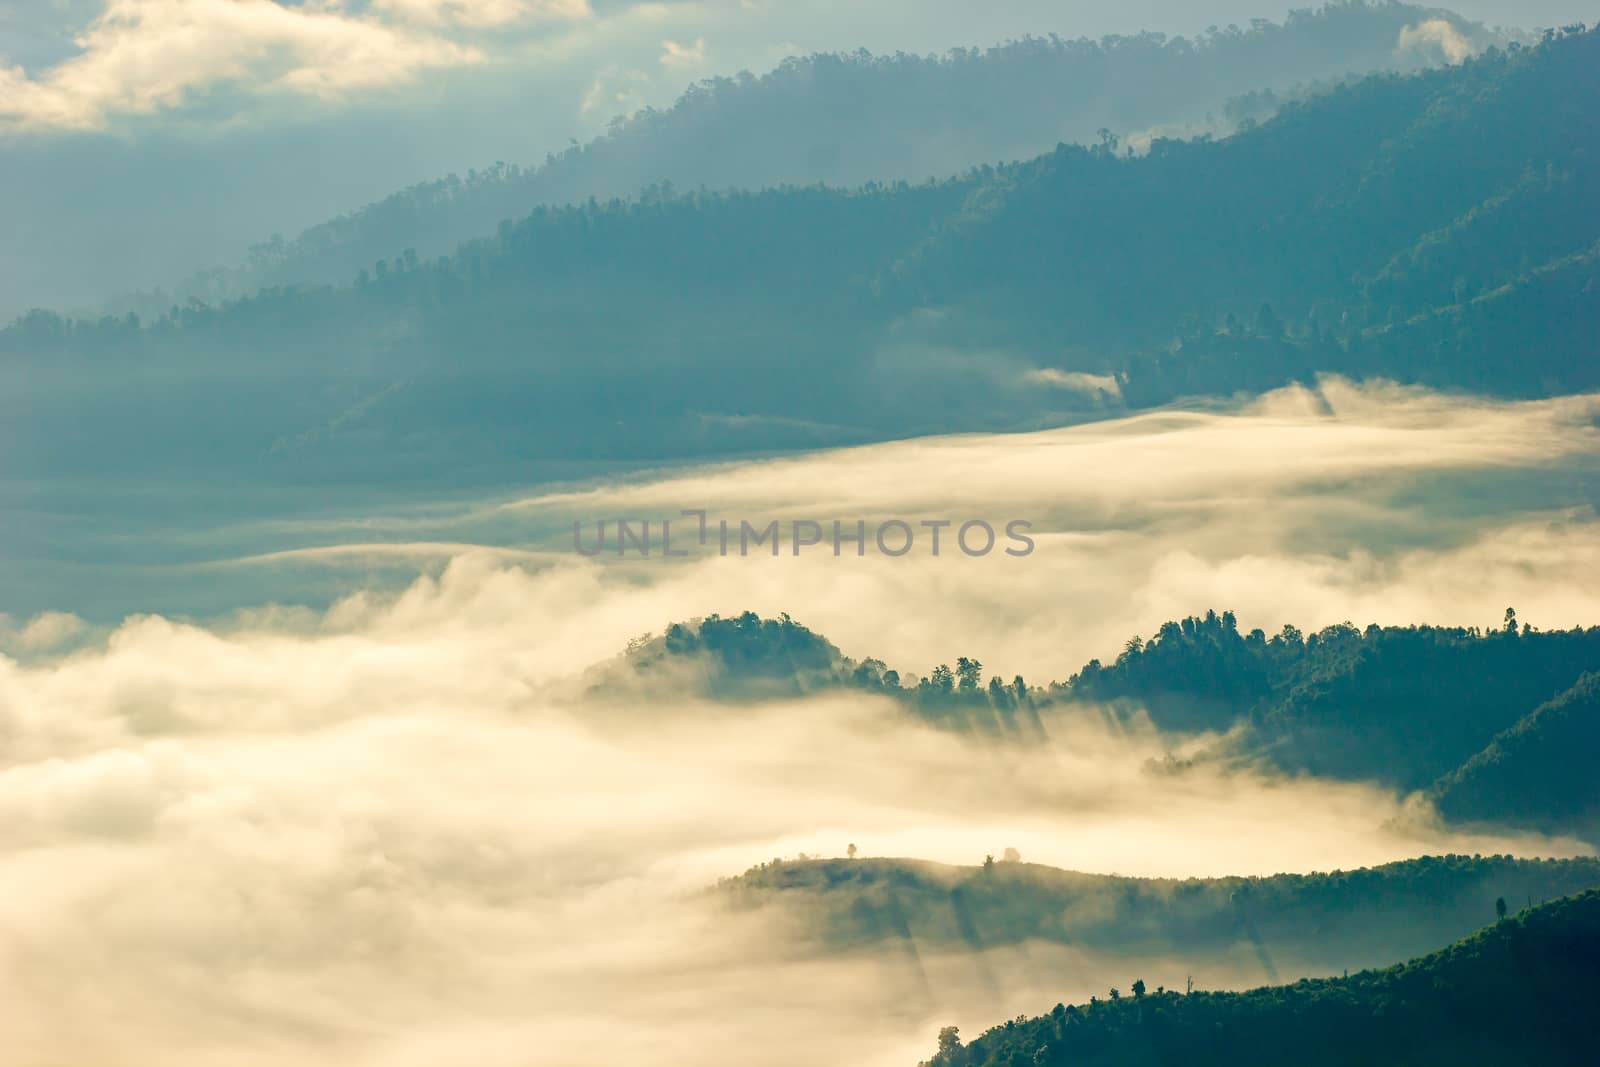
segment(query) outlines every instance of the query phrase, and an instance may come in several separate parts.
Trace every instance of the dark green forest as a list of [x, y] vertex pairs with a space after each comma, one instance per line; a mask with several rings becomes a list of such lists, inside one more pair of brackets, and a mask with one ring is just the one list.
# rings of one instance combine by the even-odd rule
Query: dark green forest
[[[1330, 372], [1521, 397], [1595, 388], [1600, 321], [1600, 125], [1600, 34], [1575, 28], [1532, 47], [1511, 46], [1444, 70], [1373, 76], [1285, 106], [1270, 120], [1223, 139], [1159, 140], [1134, 153], [1109, 132], [1093, 147], [1066, 145], [1026, 163], [982, 167], [947, 182], [715, 193], [654, 189], [635, 199], [541, 208], [448, 256], [389, 255], [343, 286], [277, 287], [222, 306], [175, 306], [157, 320], [72, 321], [40, 311], [0, 332], [0, 360], [29, 381], [29, 404], [7, 400], [6, 419], [23, 430], [44, 419], [52, 433], [19, 433], [18, 470], [71, 470], [93, 455], [110, 464], [229, 465], [240, 476], [433, 478], [474, 465], [574, 459], [649, 460], [836, 443], [950, 430], [1031, 426], [1198, 395], [1257, 391]], [[1029, 373], [1042, 368], [1095, 376], [1069, 388]], [[118, 391], [96, 390], [92, 374], [115, 368]]]
[[1387, 969], [1237, 993], [1150, 989], [1136, 975], [1085, 1005], [1059, 1005], [1044, 1016], [1011, 1020], [964, 1044], [952, 1027], [940, 1032], [937, 1053], [925, 1067], [1020, 1067], [1024, 1065], [1112, 1065], [1291, 1063], [1305, 1065], [1383, 1064], [1387, 1067], [1490, 1067], [1592, 1064], [1600, 1041], [1600, 1016], [1593, 1008], [1600, 981], [1600, 892], [1592, 891], [1520, 912], [1434, 954]]
[[[1486, 628], [1331, 626], [1309, 634], [1289, 625], [1269, 638], [1261, 629], [1244, 632], [1231, 611], [1166, 622], [1151, 637], [1132, 636], [1114, 662], [1091, 661], [1063, 680], [1041, 684], [989, 676], [975, 657], [961, 656], [917, 678], [872, 657], [856, 662], [823, 637], [786, 616], [765, 620], [752, 613], [671, 625], [662, 636], [642, 643], [594, 682], [598, 688], [630, 679], [671, 682], [674, 662], [695, 662], [694, 685], [715, 698], [787, 698], [836, 687], [889, 695], [932, 723], [978, 736], [1032, 743], [1048, 735], [1047, 708], [1076, 704], [1102, 705], [1121, 715], [1146, 715], [1157, 728], [1179, 734], [1210, 732], [1222, 735], [1203, 758], [1224, 763], [1264, 761], [1284, 772], [1377, 782], [1400, 791], [1428, 790], [1446, 817], [1463, 822], [1501, 823], [1592, 836], [1600, 829], [1600, 707], [1595, 672], [1600, 670], [1600, 627], [1544, 632], [1520, 623], [1509, 609], [1501, 626]], [[1184, 773], [1183, 761], [1152, 766], [1151, 773]]]
[[1249, 729], [1235, 743], [1241, 750], [1261, 752], [1285, 770], [1376, 781], [1404, 789], [1422, 788], [1474, 756], [1521, 717], [1570, 686], [1600, 662], [1600, 628], [1545, 632], [1519, 627], [1512, 612], [1500, 629], [1334, 625], [1307, 636], [1290, 626], [1269, 639], [1257, 629], [1242, 635], [1227, 612], [1165, 624], [1149, 641], [1132, 640], [1113, 664], [1089, 663], [1062, 688], [1075, 699], [1145, 707], [1158, 727], [1181, 730], [1224, 730], [1243, 718]]

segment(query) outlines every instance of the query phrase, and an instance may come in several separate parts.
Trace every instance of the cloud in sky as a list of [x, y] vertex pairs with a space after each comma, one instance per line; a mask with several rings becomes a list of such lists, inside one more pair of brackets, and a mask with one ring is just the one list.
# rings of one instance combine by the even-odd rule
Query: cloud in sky
[[662, 42], [663, 49], [660, 61], [664, 66], [693, 68], [702, 65], [706, 58], [706, 44], [703, 36], [688, 44], [683, 44], [669, 39]]
[[572, 21], [592, 17], [594, 13], [588, 0], [372, 0], [371, 9], [403, 21], [432, 25], [455, 25], [473, 27], [496, 27], [534, 20]]
[[[28, 69], [0, 60], [0, 130], [92, 130], [106, 128], [122, 117], [182, 113], [221, 94], [233, 94], [219, 112], [227, 119], [244, 113], [253, 101], [302, 97], [344, 102], [367, 92], [417, 85], [424, 74], [464, 68], [529, 68], [520, 77], [554, 82], [611, 71], [611, 81], [635, 75], [653, 83], [656, 67], [677, 74], [670, 91], [679, 91], [683, 74], [696, 72], [706, 60], [706, 37], [692, 33], [661, 39], [661, 31], [677, 25], [686, 31], [717, 21], [703, 4], [631, 3], [593, 7], [589, 0], [313, 0], [110, 0], [72, 34], [69, 54]], [[659, 95], [663, 86], [651, 84], [649, 95], [614, 97], [608, 106], [632, 109]], [[508, 75], [486, 73], [489, 82]]]
[[1436, 53], [1449, 63], [1460, 63], [1474, 55], [1474, 46], [1445, 19], [1429, 19], [1415, 25], [1403, 28], [1400, 33], [1397, 48], [1402, 52]]
[[[289, 6], [267, 0], [113, 0], [77, 38], [78, 54], [34, 76], [17, 67], [0, 71], [0, 121], [22, 127], [95, 128], [116, 114], [145, 114], [182, 105], [217, 87], [241, 88], [256, 92], [328, 96], [355, 89], [380, 87], [407, 80], [423, 70], [481, 62], [485, 55], [480, 49], [371, 14], [347, 12], [336, 4]], [[505, 6], [497, 0], [489, 5], [417, 4], [406, 7], [465, 13], [499, 11]]]

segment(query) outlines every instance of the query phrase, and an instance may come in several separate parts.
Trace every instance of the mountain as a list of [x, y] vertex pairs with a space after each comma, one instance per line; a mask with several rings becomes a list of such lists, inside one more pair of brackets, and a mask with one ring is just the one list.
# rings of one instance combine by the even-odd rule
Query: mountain
[[1112, 663], [1092, 660], [1063, 681], [1032, 685], [1022, 678], [985, 680], [981, 662], [966, 656], [918, 678], [871, 657], [856, 662], [823, 637], [789, 618], [762, 619], [753, 613], [671, 625], [662, 636], [639, 644], [595, 679], [596, 687], [679, 686], [718, 699], [788, 698], [830, 688], [887, 696], [933, 724], [982, 736], [1032, 743], [1048, 732], [1048, 709], [1089, 704], [1123, 715], [1142, 715], [1164, 732], [1222, 734], [1205, 759], [1264, 761], [1285, 772], [1376, 782], [1401, 791], [1429, 790], [1441, 814], [1458, 821], [1491, 822], [1568, 833], [1591, 833], [1600, 804], [1600, 784], [1588, 771], [1600, 750], [1600, 627], [1547, 632], [1517, 626], [1513, 612], [1501, 629], [1334, 625], [1308, 635], [1290, 625], [1269, 639], [1260, 629], [1242, 633], [1233, 612], [1211, 613], [1163, 624], [1148, 640], [1135, 635]]
[[1127, 704], [1147, 709], [1158, 727], [1182, 730], [1224, 730], [1243, 722], [1248, 729], [1230, 744], [1238, 751], [1267, 756], [1282, 769], [1341, 778], [1376, 780], [1403, 790], [1424, 788], [1471, 757], [1524, 714], [1600, 665], [1600, 629], [1542, 632], [1507, 628], [1485, 632], [1463, 628], [1336, 625], [1307, 636], [1291, 626], [1269, 640], [1259, 631], [1240, 635], [1229, 613], [1165, 624], [1150, 641], [1132, 645], [1111, 665], [1089, 664], [1070, 681], [1066, 692], [1074, 699]]
[[1600, 788], [1596, 784], [1595, 768], [1600, 765], [1600, 674], [1585, 674], [1573, 687], [1534, 709], [1434, 786], [1431, 796], [1439, 812], [1456, 821], [1515, 821], [1524, 826], [1561, 830], [1584, 827], [1592, 833], [1600, 817]]
[[1600, 201], [1600, 33], [1576, 31], [1413, 76], [1378, 75], [1287, 107], [1270, 121], [1223, 140], [1155, 141], [1145, 154], [1123, 152], [1114, 138], [938, 183], [720, 194], [655, 192], [639, 200], [542, 209], [447, 258], [383, 261], [351, 287], [279, 288], [219, 307], [189, 306], [143, 326], [132, 318], [78, 322], [39, 312], [0, 332], [0, 369], [27, 390], [0, 400], [0, 417], [15, 430], [14, 476], [105, 469], [206, 472], [225, 462], [232, 479], [458, 479], [462, 470], [524, 471], [530, 463], [665, 460], [1063, 421], [1192, 394], [1261, 389], [1328, 371], [1519, 396], [1600, 388], [1592, 351], [1600, 330]]
[[1062, 142], [1091, 142], [1106, 128], [1145, 139], [1160, 132], [1225, 132], [1241, 121], [1256, 122], [1315, 84], [1382, 70], [1409, 72], [1434, 67], [1515, 39], [1445, 11], [1398, 3], [1345, 1], [1292, 13], [1280, 24], [1261, 19], [1189, 39], [1152, 33], [1102, 39], [1027, 38], [986, 49], [959, 49], [944, 55], [819, 54], [789, 59], [769, 74], [714, 78], [694, 85], [671, 107], [616, 118], [607, 134], [530, 166], [502, 163], [414, 186], [285, 240], [262, 241], [242, 269], [202, 273], [168, 296], [154, 294], [124, 302], [121, 309], [156, 315], [191, 296], [212, 301], [282, 284], [346, 283], [362, 269], [411, 249], [422, 259], [450, 253], [463, 241], [492, 234], [501, 220], [523, 216], [534, 207], [633, 196], [652, 185], [729, 190], [820, 184], [840, 187], [947, 177], [975, 166], [1036, 156]]
[[894, 269], [895, 288], [908, 301], [954, 309], [989, 328], [990, 341], [1066, 351], [1120, 350], [1124, 394], [1134, 403], [1153, 403], [1188, 394], [1257, 389], [1321, 370], [1520, 395], [1593, 387], [1582, 353], [1595, 337], [1597, 270], [1600, 137], [1584, 117], [1600, 98], [1600, 37], [1587, 32], [1410, 78], [1375, 76], [1285, 110], [1261, 129], [1220, 141], [1156, 141], [1143, 159], [1065, 149], [1000, 177]]
[[1061, 1004], [1046, 1016], [1011, 1020], [963, 1046], [954, 1030], [941, 1032], [939, 1051], [925, 1067], [999, 1067], [1017, 1064], [1138, 1067], [1157, 1064], [1291, 1063], [1305, 1065], [1383, 1064], [1387, 1067], [1505, 1067], [1512, 1064], [1575, 1065], [1592, 1063], [1600, 1043], [1600, 1017], [1592, 1009], [1600, 988], [1600, 892], [1592, 891], [1525, 911], [1431, 955], [1386, 970], [1238, 993], [1148, 991], [1137, 981], [1126, 994], [1069, 1008]]
[[1151, 879], [1081, 873], [1014, 861], [991, 862], [980, 867], [951, 867], [918, 861], [865, 859], [773, 862], [724, 882], [716, 891], [740, 909], [771, 908], [791, 917], [829, 954], [906, 941], [929, 951], [1057, 944], [1129, 958], [1181, 959], [1190, 964], [1277, 979], [1277, 974], [1331, 974], [1399, 962], [1466, 935], [1494, 916], [1496, 900], [1541, 902], [1600, 886], [1600, 860], [1517, 860], [1509, 856], [1452, 856], [1422, 858], [1352, 871], [1206, 879]]
[[810, 691], [846, 686], [856, 668], [829, 640], [784, 615], [778, 619], [763, 619], [750, 611], [728, 619], [715, 614], [689, 623], [673, 623], [661, 634], [634, 643], [620, 660], [601, 666], [590, 678], [593, 693], [644, 691], [660, 694], [679, 686], [716, 699], [742, 700], [795, 697]]

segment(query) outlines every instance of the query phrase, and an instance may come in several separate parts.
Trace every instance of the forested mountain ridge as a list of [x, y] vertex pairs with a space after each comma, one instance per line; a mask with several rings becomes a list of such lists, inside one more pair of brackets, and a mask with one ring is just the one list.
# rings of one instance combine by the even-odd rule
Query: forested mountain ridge
[[1031, 742], [1049, 732], [1041, 713], [1053, 706], [1088, 703], [1143, 716], [1165, 732], [1223, 734], [1207, 758], [1264, 760], [1284, 771], [1377, 782], [1406, 792], [1430, 789], [1446, 817], [1588, 834], [1600, 809], [1600, 783], [1590, 771], [1599, 752], [1600, 704], [1594, 700], [1596, 671], [1600, 671], [1600, 627], [1544, 632], [1518, 623], [1512, 611], [1499, 629], [1333, 625], [1308, 635], [1290, 625], [1270, 638], [1258, 628], [1243, 633], [1233, 612], [1209, 613], [1163, 624], [1149, 639], [1134, 635], [1113, 662], [1090, 661], [1065, 680], [1042, 685], [990, 676], [977, 658], [961, 656], [919, 678], [871, 657], [857, 661], [790, 617], [763, 619], [753, 613], [670, 625], [662, 636], [643, 641], [596, 677], [596, 687], [679, 681], [713, 697], [735, 699], [787, 698], [834, 688], [888, 696], [930, 722], [974, 735]]
[[[1143, 350], [1126, 369], [1126, 386], [1135, 402], [1256, 384], [1206, 381], [1186, 356], [1185, 336], [1196, 334], [1226, 348], [1236, 336], [1277, 345], [1282, 352], [1246, 351], [1262, 384], [1295, 377], [1295, 359], [1318, 369], [1520, 393], [1538, 392], [1548, 363], [1575, 388], [1594, 384], [1566, 349], [1527, 360], [1525, 352], [1548, 341], [1541, 323], [1518, 316], [1521, 344], [1478, 368], [1415, 340], [1441, 314], [1461, 332], [1505, 311], [1517, 289], [1572, 285], [1570, 298], [1588, 308], [1583, 291], [1595, 273], [1600, 142], [1588, 118], [1600, 96], [1600, 46], [1592, 32], [1561, 39], [1533, 52], [1497, 52], [1457, 68], [1409, 77], [1375, 76], [1287, 108], [1260, 130], [1219, 141], [1156, 141], [1145, 159], [1062, 148], [993, 182], [979, 210], [953, 217], [895, 273], [922, 302], [939, 306], [1028, 308], [1023, 327], [1059, 344]], [[1192, 376], [1180, 387], [1160, 382], [1173, 366]], [[1579, 332], [1572, 340], [1586, 345], [1595, 335]]]
[[1028, 38], [985, 49], [966, 48], [935, 56], [853, 53], [792, 57], [767, 74], [714, 78], [695, 84], [673, 106], [616, 118], [606, 134], [528, 167], [504, 163], [417, 185], [289, 239], [259, 243], [246, 266], [197, 275], [165, 300], [159, 292], [121, 302], [150, 316], [192, 296], [212, 302], [279, 285], [346, 282], [359, 270], [413, 248], [422, 259], [450, 253], [463, 241], [491, 234], [500, 220], [521, 217], [534, 207], [633, 196], [651, 185], [721, 189], [820, 184], [843, 187], [947, 177], [977, 165], [1031, 158], [1061, 142], [1093, 142], [1102, 128], [1148, 137], [1143, 131], [1220, 132], [1267, 117], [1299, 87], [1382, 70], [1415, 71], [1516, 39], [1442, 10], [1383, 0], [1346, 0], [1292, 13], [1281, 24], [1258, 18], [1245, 29], [1230, 25], [1191, 39], [1150, 33], [1101, 39]]
[[1126, 703], [1148, 710], [1156, 725], [1176, 730], [1225, 730], [1237, 722], [1248, 724], [1244, 734], [1230, 742], [1241, 750], [1263, 754], [1285, 769], [1344, 778], [1374, 779], [1402, 789], [1421, 789], [1467, 760], [1527, 712], [1600, 665], [1600, 628], [1542, 632], [1518, 627], [1513, 613], [1502, 628], [1486, 632], [1461, 628], [1334, 625], [1307, 636], [1292, 626], [1269, 639], [1258, 629], [1243, 635], [1226, 612], [1167, 624], [1147, 643], [1135, 638], [1113, 664], [1088, 663], [1064, 688], [1071, 698]]
[[1553, 861], [1455, 855], [1420, 858], [1356, 870], [1249, 877], [1166, 879], [1080, 873], [1008, 859], [964, 868], [898, 859], [778, 860], [721, 883], [716, 892], [737, 908], [780, 908], [832, 952], [906, 939], [928, 948], [986, 949], [1037, 942], [1195, 962], [1241, 961], [1273, 980], [1277, 973], [1330, 974], [1399, 962], [1466, 935], [1494, 917], [1498, 898], [1520, 907], [1600, 887], [1600, 862], [1592, 858]]
[[1389, 969], [1239, 993], [1150, 991], [1136, 978], [1126, 994], [1071, 1007], [1059, 1005], [1047, 1015], [1010, 1021], [963, 1045], [951, 1030], [940, 1034], [940, 1049], [925, 1067], [1008, 1067], [1015, 1064], [1112, 1065], [1282, 1063], [1313, 1065], [1383, 1064], [1387, 1067], [1504, 1067], [1509, 1064], [1579, 1065], [1592, 1063], [1600, 1040], [1600, 1017], [1592, 1009], [1600, 984], [1600, 892], [1591, 891], [1522, 912], [1434, 954]]
[[[561, 458], [655, 459], [827, 444], [945, 431], [1034, 425], [1192, 394], [1264, 389], [1324, 370], [1519, 396], [1600, 388], [1600, 211], [1600, 34], [1578, 31], [1409, 77], [1379, 75], [1285, 108], [1275, 119], [1224, 140], [1156, 141], [1145, 156], [1124, 154], [1113, 139], [942, 183], [712, 195], [655, 193], [640, 200], [540, 210], [445, 259], [384, 261], [351, 288], [277, 289], [220, 308], [184, 307], [143, 328], [128, 320], [78, 324], [40, 313], [0, 333], [0, 354], [31, 376], [31, 404], [7, 414], [24, 426], [51, 407], [53, 378], [115, 362], [149, 384], [149, 418], [113, 443], [127, 403], [71, 379], [73, 425], [17, 435], [38, 451], [22, 464], [72, 468], [87, 453], [124, 462], [233, 463], [233, 470], [378, 477]], [[233, 407], [233, 418], [196, 448], [195, 410]]]

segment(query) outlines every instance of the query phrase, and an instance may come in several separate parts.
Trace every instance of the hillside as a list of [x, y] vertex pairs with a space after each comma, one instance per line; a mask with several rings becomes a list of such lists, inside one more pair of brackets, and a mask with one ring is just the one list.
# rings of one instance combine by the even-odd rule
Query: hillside
[[[70, 322], [41, 312], [0, 333], [0, 363], [28, 381], [28, 402], [7, 401], [2, 414], [28, 447], [12, 458], [17, 473], [81, 470], [90, 459], [131, 469], [206, 469], [227, 461], [235, 477], [391, 480], [453, 477], [465, 467], [519, 471], [531, 462], [661, 460], [1062, 421], [1191, 394], [1265, 388], [1324, 370], [1520, 396], [1600, 387], [1590, 352], [1600, 331], [1600, 126], [1600, 35], [1585, 31], [1410, 77], [1379, 75], [1287, 107], [1273, 120], [1224, 140], [1156, 141], [1145, 155], [1127, 155], [1113, 139], [941, 183], [721, 194], [656, 192], [640, 200], [542, 209], [445, 259], [385, 258], [348, 288], [274, 289], [226, 306], [176, 308], [159, 321]], [[98, 385], [108, 359], [120, 370], [116, 390]]]
[[1119, 702], [1146, 708], [1159, 727], [1178, 730], [1225, 729], [1240, 721], [1250, 724], [1237, 749], [1267, 755], [1283, 769], [1342, 778], [1374, 779], [1402, 789], [1421, 789], [1474, 755], [1521, 716], [1600, 665], [1600, 629], [1543, 632], [1508, 627], [1486, 632], [1463, 628], [1333, 626], [1308, 636], [1291, 626], [1269, 639], [1259, 631], [1241, 635], [1228, 613], [1166, 624], [1150, 641], [1131, 644], [1113, 664], [1090, 663], [1070, 681], [1065, 694], [1074, 699]]
[[784, 615], [779, 619], [763, 619], [749, 611], [729, 619], [714, 614], [692, 622], [669, 624], [662, 635], [637, 642], [621, 657], [590, 674], [592, 692], [650, 690], [658, 693], [684, 686], [717, 699], [784, 698], [847, 684], [854, 666], [830, 641]]
[[1526, 826], [1565, 829], [1580, 825], [1592, 831], [1600, 817], [1600, 790], [1596, 786], [1595, 768], [1600, 765], [1600, 674], [1587, 674], [1571, 688], [1533, 710], [1436, 784], [1431, 793], [1439, 812], [1454, 820], [1490, 822], [1511, 819]]
[[1152, 879], [1081, 873], [1014, 861], [962, 868], [905, 860], [831, 860], [767, 864], [725, 883], [717, 890], [741, 908], [774, 908], [797, 920], [819, 943], [836, 952], [906, 939], [929, 950], [954, 947], [974, 951], [1040, 941], [1143, 958], [1182, 958], [1198, 969], [1202, 963], [1247, 966], [1257, 974], [1330, 974], [1399, 962], [1461, 937], [1493, 918], [1497, 897], [1521, 906], [1600, 887], [1600, 860], [1520, 860], [1499, 856], [1426, 857], [1354, 871], [1206, 879]]
[[1127, 994], [1072, 1007], [1059, 1006], [1046, 1016], [1012, 1020], [965, 1045], [948, 1030], [928, 1067], [993, 1067], [1016, 1064], [1099, 1065], [1285, 1063], [1312, 1065], [1384, 1064], [1388, 1067], [1505, 1067], [1512, 1064], [1575, 1065], [1592, 1063], [1600, 1040], [1600, 1018], [1592, 1009], [1600, 987], [1600, 892], [1592, 891], [1525, 911], [1434, 954], [1386, 970], [1239, 993], [1149, 991], [1138, 981]]

